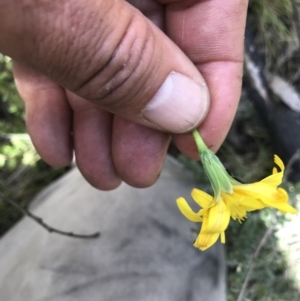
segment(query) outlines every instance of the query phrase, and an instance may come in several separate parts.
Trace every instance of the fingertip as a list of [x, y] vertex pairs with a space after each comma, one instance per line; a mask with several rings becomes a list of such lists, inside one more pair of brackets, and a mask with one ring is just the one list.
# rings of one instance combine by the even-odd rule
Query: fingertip
[[73, 152], [71, 130], [71, 114], [70, 109], [64, 99], [64, 93], [62, 92], [51, 90], [53, 91], [46, 91], [49, 96], [44, 97], [45, 93], [42, 91], [36, 92], [37, 97], [34, 101], [26, 100], [26, 123], [28, 132], [37, 151], [44, 161], [50, 165], [56, 167], [64, 167], [70, 164], [73, 158]]
[[169, 135], [127, 120], [120, 117], [115, 117], [113, 129], [113, 140], [112, 149], [114, 164], [119, 175], [128, 185], [138, 188], [145, 188], [154, 184], [157, 180], [162, 169], [170, 139]]
[[122, 181], [115, 168], [111, 152], [111, 141], [113, 116], [112, 114], [101, 109], [97, 106], [68, 91], [67, 95], [74, 113], [73, 120], [73, 132], [74, 146], [77, 166], [84, 177], [94, 188], [105, 191], [115, 189], [120, 185]]
[[119, 171], [120, 175], [124, 180], [125, 183], [132, 187], [137, 188], [146, 188], [150, 187], [155, 184], [158, 179], [160, 175], [160, 171], [156, 174], [144, 172], [141, 174], [137, 171], [133, 169], [129, 169], [125, 172]]
[[117, 188], [121, 185], [122, 181], [117, 175], [114, 175], [110, 176], [106, 174], [106, 175], [102, 177], [95, 173], [91, 172], [87, 172], [85, 169], [79, 168], [80, 171], [83, 176], [90, 185], [95, 188], [102, 191], [108, 191], [113, 190]]
[[156, 125], [161, 129], [167, 132], [178, 133], [188, 132], [202, 122], [207, 114], [209, 107], [210, 100], [208, 88], [204, 81], [197, 83], [190, 78], [178, 72], [171, 72], [161, 86], [158, 91], [150, 101], [142, 112], [143, 117], [147, 120]]
[[49, 165], [56, 168], [63, 168], [68, 166], [72, 164], [73, 159], [73, 155], [72, 151], [66, 151], [66, 149], [62, 149], [62, 151], [59, 151], [56, 147], [55, 151], [53, 151], [49, 150], [49, 154], [48, 152], [43, 150], [39, 150], [35, 145], [35, 147], [38, 153], [45, 162]]
[[14, 75], [16, 84], [21, 97], [24, 100], [26, 112], [26, 123], [28, 132], [37, 151], [44, 161], [50, 165], [56, 167], [64, 167], [68, 165], [72, 162], [73, 155], [71, 129], [71, 110], [66, 97], [64, 89], [46, 77], [33, 70], [18, 63], [14, 62]]

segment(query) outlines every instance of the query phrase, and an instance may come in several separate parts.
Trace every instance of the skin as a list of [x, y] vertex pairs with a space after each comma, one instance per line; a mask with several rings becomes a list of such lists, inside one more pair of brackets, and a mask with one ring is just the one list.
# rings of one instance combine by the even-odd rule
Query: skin
[[[37, 150], [43, 159], [51, 165], [60, 167], [70, 164], [74, 151], [78, 166], [82, 174], [94, 187], [104, 190], [114, 189], [123, 181], [135, 187], [148, 187], [156, 181], [162, 168], [171, 135], [155, 128], [140, 117], [141, 111], [159, 88], [165, 78], [172, 70], [181, 72], [192, 78], [204, 78], [210, 92], [210, 109], [205, 119], [198, 127], [205, 142], [215, 152], [224, 140], [234, 117], [241, 91], [244, 31], [248, 0], [133, 0], [126, 2], [122, 0], [109, 1], [101, 0], [64, 0], [60, 1], [34, 0], [0, 0], [0, 51], [14, 59], [14, 76], [20, 94], [26, 104], [26, 119], [28, 131]], [[197, 150], [190, 133], [172, 135], [175, 142], [180, 151], [191, 158], [198, 159]], [[138, 52], [137, 58], [124, 58], [131, 48]], [[111, 89], [107, 93], [107, 83]], [[179, 47], [181, 52], [171, 41]]]

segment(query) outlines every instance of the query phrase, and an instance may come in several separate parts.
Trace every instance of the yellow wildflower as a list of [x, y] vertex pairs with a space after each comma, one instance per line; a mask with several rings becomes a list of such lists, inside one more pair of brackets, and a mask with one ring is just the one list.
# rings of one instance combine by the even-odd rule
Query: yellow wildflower
[[296, 213], [295, 209], [287, 203], [288, 199], [288, 195], [286, 191], [278, 186], [282, 181], [284, 169], [284, 165], [280, 158], [275, 155], [274, 160], [280, 171], [275, 167], [273, 169], [273, 174], [259, 182], [248, 184], [244, 184], [240, 183], [227, 174], [223, 166], [214, 154], [206, 148], [205, 150], [202, 144], [200, 150], [210, 156], [206, 163], [202, 156], [201, 157], [206, 173], [212, 173], [208, 175], [211, 181], [214, 192], [214, 197], [198, 189], [193, 189], [191, 194], [194, 201], [203, 208], [197, 212], [193, 211], [188, 204], [185, 199], [181, 197], [177, 199], [177, 204], [180, 210], [185, 217], [194, 222], [202, 222], [202, 226], [199, 235], [193, 245], [201, 250], [205, 250], [214, 244], [221, 235], [221, 242], [225, 244], [225, 231], [231, 218], [240, 222], [246, 218], [247, 212], [260, 209], [267, 207], [272, 207], [277, 209], [284, 213]]

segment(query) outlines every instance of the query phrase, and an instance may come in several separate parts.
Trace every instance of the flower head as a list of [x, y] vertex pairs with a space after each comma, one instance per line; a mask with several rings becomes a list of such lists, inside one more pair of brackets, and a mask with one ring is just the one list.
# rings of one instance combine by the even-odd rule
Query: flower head
[[[202, 152], [201, 158], [206, 172], [212, 184], [214, 197], [198, 189], [193, 189], [191, 194], [194, 201], [202, 208], [198, 212], [194, 212], [183, 197], [177, 198], [177, 204], [180, 210], [185, 217], [194, 222], [202, 222], [202, 226], [199, 235], [193, 245], [201, 250], [205, 250], [211, 246], [221, 237], [221, 242], [225, 244], [225, 231], [229, 224], [230, 218], [242, 222], [247, 216], [247, 212], [269, 207], [275, 208], [279, 210], [283, 213], [291, 213], [295, 214], [298, 211], [288, 204], [288, 193], [283, 189], [278, 187], [282, 181], [284, 169], [284, 165], [280, 158], [275, 155], [274, 160], [280, 171], [275, 166], [273, 169], [273, 174], [260, 181], [250, 184], [243, 184], [234, 179], [228, 174], [220, 161], [205, 145], [200, 136], [202, 145], [198, 146]], [[203, 151], [210, 154], [207, 161], [203, 161]]]

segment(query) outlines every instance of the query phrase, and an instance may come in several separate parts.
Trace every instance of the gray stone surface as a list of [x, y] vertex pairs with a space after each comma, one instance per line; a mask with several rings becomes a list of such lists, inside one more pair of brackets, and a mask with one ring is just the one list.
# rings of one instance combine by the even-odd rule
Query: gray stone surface
[[76, 168], [61, 179], [44, 190], [34, 201], [31, 210], [49, 224], [62, 230], [80, 233], [88, 233], [101, 230], [101, 238], [92, 240], [85, 240], [65, 237], [49, 233], [26, 217], [6, 234], [0, 241], [0, 301], [7, 301], [197, 301], [225, 301], [225, 271], [223, 250], [219, 244], [204, 252], [195, 249], [192, 245], [194, 239], [192, 229], [198, 227], [185, 219], [177, 209], [175, 199], [182, 195], [189, 198], [190, 191], [194, 184], [190, 175], [182, 170], [181, 166], [173, 159], [168, 158], [160, 178], [154, 186], [146, 189], [134, 189], [124, 184], [114, 191], [108, 192], [98, 191], [87, 184]]

